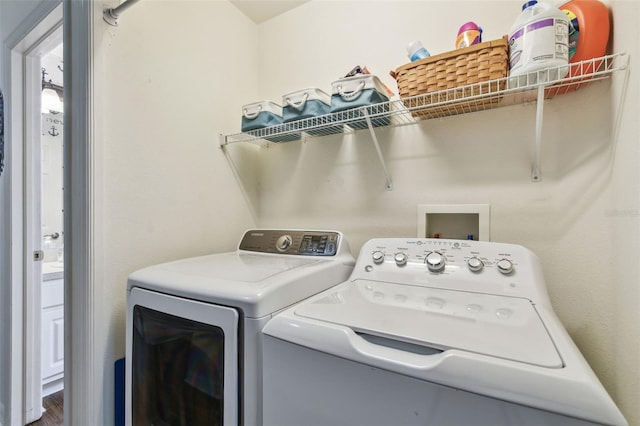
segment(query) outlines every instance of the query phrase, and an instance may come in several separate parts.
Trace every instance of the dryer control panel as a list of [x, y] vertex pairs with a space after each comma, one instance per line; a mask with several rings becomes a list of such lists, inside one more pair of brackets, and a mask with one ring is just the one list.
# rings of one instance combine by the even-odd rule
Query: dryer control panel
[[351, 280], [357, 279], [378, 280], [413, 285], [527, 298], [531, 300], [544, 301], [548, 300], [541, 267], [537, 256], [529, 250], [519, 245], [491, 242], [462, 240], [415, 238], [380, 238], [369, 240], [362, 248]]
[[339, 232], [333, 231], [301, 230], [270, 230], [258, 229], [256, 230], [250, 230], [245, 233], [238, 247], [239, 250], [266, 253], [293, 255], [314, 256], [336, 256], [341, 248], [342, 236]]

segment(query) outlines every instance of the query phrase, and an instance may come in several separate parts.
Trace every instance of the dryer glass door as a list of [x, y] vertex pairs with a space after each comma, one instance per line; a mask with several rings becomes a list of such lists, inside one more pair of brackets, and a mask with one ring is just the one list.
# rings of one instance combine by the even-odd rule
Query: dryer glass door
[[[131, 349], [130, 356], [131, 372], [130, 381], [131, 425], [155, 424], [162, 425], [225, 425], [237, 423], [238, 402], [237, 397], [237, 311], [228, 308], [196, 302], [146, 291], [146, 296], [155, 296], [150, 300], [146, 297], [130, 306], [130, 327]], [[159, 297], [160, 303], [148, 303]], [[172, 309], [181, 306], [182, 312]], [[204, 315], [196, 314], [201, 308]]]

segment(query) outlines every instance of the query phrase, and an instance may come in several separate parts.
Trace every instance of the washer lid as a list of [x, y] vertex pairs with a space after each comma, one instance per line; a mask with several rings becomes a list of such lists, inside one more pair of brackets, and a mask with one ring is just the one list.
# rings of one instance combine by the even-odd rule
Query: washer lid
[[296, 315], [349, 327], [357, 332], [380, 336], [443, 350], [456, 349], [551, 368], [561, 368], [564, 364], [533, 304], [527, 299], [416, 286], [364, 280], [358, 280], [324, 293], [321, 297], [302, 303], [295, 308]]

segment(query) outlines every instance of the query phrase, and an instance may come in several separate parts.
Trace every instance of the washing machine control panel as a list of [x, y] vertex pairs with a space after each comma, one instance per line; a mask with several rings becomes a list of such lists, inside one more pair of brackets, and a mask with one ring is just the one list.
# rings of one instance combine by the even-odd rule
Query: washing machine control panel
[[292, 255], [315, 256], [336, 256], [340, 250], [342, 237], [340, 233], [335, 231], [295, 230], [250, 230], [245, 233], [239, 245], [239, 250], [263, 253], [268, 253]]
[[534, 283], [542, 281], [542, 273], [538, 258], [531, 251], [519, 245], [479, 241], [417, 238], [411, 239], [389, 238], [369, 240], [361, 250], [352, 279], [381, 280], [416, 285], [511, 295], [521, 297], [535, 297], [538, 301], [542, 294], [546, 297], [546, 289]]

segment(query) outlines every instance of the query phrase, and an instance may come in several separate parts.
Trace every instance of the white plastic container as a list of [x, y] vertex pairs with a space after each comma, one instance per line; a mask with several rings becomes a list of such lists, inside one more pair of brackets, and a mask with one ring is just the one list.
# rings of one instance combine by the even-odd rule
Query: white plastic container
[[407, 47], [407, 55], [412, 62], [429, 57], [430, 55], [426, 48], [424, 48], [421, 42], [416, 40], [409, 43]]
[[509, 31], [509, 39], [510, 51], [509, 55], [510, 69], [510, 77], [523, 76], [516, 79], [510, 79], [510, 85], [525, 85], [556, 80], [564, 77], [568, 71], [568, 17], [558, 8], [548, 3], [532, 1], [523, 4], [523, 10]]

